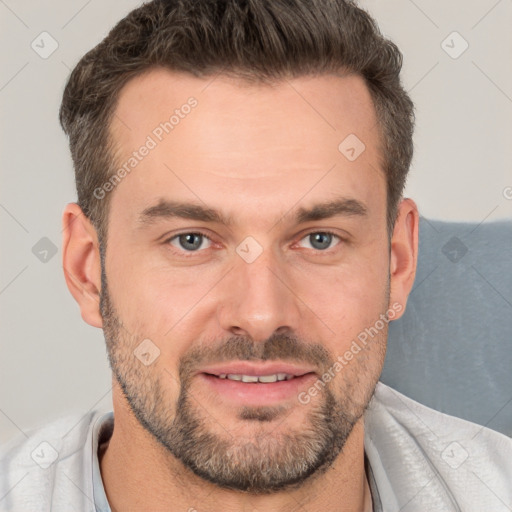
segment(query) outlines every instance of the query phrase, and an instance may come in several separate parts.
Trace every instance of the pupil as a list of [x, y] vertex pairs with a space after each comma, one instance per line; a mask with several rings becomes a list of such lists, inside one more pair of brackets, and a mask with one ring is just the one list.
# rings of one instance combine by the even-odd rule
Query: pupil
[[316, 233], [311, 235], [311, 242], [313, 246], [314, 247], [318, 249], [324, 249], [328, 248], [331, 242], [332, 238], [332, 236], [328, 233]]
[[188, 234], [180, 235], [179, 239], [181, 244], [184, 248], [194, 250], [198, 249], [201, 245], [201, 236], [203, 235], [192, 233]]

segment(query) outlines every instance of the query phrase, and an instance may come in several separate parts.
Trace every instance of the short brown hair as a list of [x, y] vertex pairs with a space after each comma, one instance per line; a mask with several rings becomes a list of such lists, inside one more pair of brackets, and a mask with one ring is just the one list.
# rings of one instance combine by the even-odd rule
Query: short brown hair
[[199, 78], [220, 73], [253, 81], [263, 82], [301, 76], [345, 72], [356, 74], [364, 78], [373, 100], [380, 129], [381, 166], [387, 180], [387, 227], [391, 236], [413, 151], [412, 137], [414, 124], [413, 103], [401, 84], [399, 75], [402, 65], [402, 55], [394, 43], [384, 38], [373, 19], [352, 0], [154, 0], [132, 11], [113, 28], [104, 40], [84, 56], [71, 73], [65, 88], [59, 115], [61, 124], [68, 137], [75, 170], [78, 203], [97, 230], [100, 241], [106, 242], [109, 195], [99, 200], [93, 191], [106, 182], [116, 171], [115, 148], [109, 129], [121, 88], [131, 79], [156, 67], [191, 73]]

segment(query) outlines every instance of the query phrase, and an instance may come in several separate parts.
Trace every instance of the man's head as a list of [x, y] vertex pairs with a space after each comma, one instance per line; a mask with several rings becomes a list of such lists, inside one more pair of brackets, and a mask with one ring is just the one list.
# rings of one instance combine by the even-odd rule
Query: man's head
[[68, 131], [76, 168], [80, 207], [69, 204], [64, 216], [64, 266], [67, 282], [88, 323], [104, 329], [115, 385], [116, 421], [137, 420], [136, 425], [195, 474], [222, 487], [263, 494], [282, 489], [325, 471], [337, 458], [368, 405], [383, 365], [388, 321], [401, 316], [414, 278], [417, 244], [417, 212], [413, 201], [399, 202], [412, 151], [412, 107], [399, 82], [400, 57], [394, 46], [379, 36], [368, 16], [351, 4], [340, 2], [245, 2], [181, 1], [149, 3], [128, 16], [75, 68], [65, 93], [60, 117]]
[[61, 124], [68, 135], [75, 169], [79, 205], [96, 227], [101, 239], [106, 233], [110, 196], [104, 185], [124, 163], [117, 153], [117, 141], [112, 138], [111, 125], [120, 91], [131, 79], [153, 68], [160, 67], [211, 79], [218, 74], [240, 77], [250, 82], [272, 82], [299, 76], [335, 73], [353, 74], [361, 76], [369, 90], [377, 115], [380, 151], [379, 168], [386, 176], [387, 196], [387, 221], [390, 235], [412, 156], [413, 104], [400, 84], [401, 54], [392, 42], [382, 37], [371, 17], [351, 1], [311, 0], [272, 1], [248, 0], [209, 1], [164, 0], [151, 2], [133, 11], [116, 25], [102, 42], [84, 56], [72, 72], [65, 90], [60, 111]]

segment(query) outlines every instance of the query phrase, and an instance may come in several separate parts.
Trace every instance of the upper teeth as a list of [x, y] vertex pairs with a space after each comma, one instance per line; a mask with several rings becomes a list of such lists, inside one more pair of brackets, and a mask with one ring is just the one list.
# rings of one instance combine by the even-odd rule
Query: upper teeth
[[277, 374], [258, 376], [238, 374], [222, 374], [218, 375], [219, 378], [245, 382], [246, 383], [253, 383], [257, 382], [268, 383], [279, 381], [289, 380], [295, 377], [289, 374], [283, 373], [277, 373]]

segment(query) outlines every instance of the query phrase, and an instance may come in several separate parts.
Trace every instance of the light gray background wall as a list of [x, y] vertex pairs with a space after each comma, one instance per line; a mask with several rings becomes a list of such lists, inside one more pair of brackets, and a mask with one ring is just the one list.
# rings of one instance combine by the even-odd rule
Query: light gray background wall
[[[68, 412], [110, 407], [110, 378], [101, 331], [85, 325], [64, 281], [61, 266], [61, 214], [65, 203], [75, 200], [72, 166], [65, 138], [58, 124], [57, 114], [66, 77], [80, 57], [104, 37], [112, 25], [140, 2], [132, 0], [94, 0], [66, 1], [0, 0], [0, 26], [2, 73], [0, 77], [1, 133], [0, 230], [1, 234], [0, 293], [0, 443], [21, 431]], [[428, 218], [482, 222], [512, 217], [512, 30], [512, 0], [365, 0], [360, 3], [375, 16], [383, 32], [397, 43], [404, 54], [403, 80], [417, 107], [416, 152], [406, 193], [417, 201], [422, 215]]]

